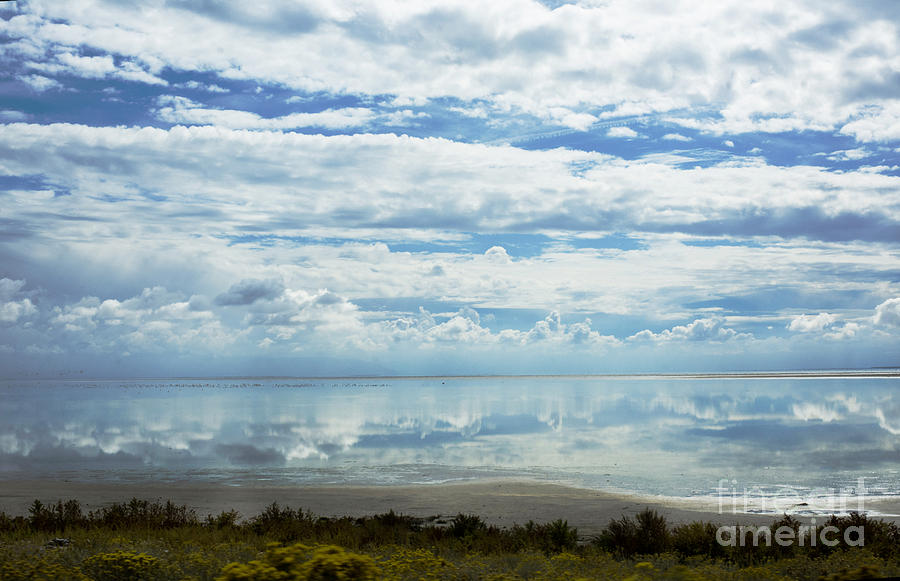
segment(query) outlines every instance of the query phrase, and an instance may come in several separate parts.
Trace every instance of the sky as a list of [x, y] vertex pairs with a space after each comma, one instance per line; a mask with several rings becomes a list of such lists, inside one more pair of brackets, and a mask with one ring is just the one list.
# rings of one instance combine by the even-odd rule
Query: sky
[[643, 0], [530, 1], [305, 1], [22, 0], [0, 3], [0, 377], [538, 374], [864, 368], [900, 365], [900, 4], [865, 0], [818, 2]]

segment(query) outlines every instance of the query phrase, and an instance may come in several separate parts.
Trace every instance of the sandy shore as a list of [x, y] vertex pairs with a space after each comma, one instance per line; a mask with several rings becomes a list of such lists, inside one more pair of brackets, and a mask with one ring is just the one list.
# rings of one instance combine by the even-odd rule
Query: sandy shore
[[[0, 510], [12, 515], [24, 515], [34, 498], [46, 503], [77, 498], [87, 510], [131, 499], [170, 500], [192, 507], [202, 516], [232, 509], [247, 517], [255, 515], [274, 501], [282, 505], [309, 510], [320, 516], [363, 516], [393, 511], [419, 517], [442, 516], [451, 517], [461, 512], [478, 514], [487, 522], [502, 526], [511, 526], [529, 521], [546, 522], [562, 517], [583, 534], [598, 533], [612, 519], [634, 514], [646, 508], [656, 509], [673, 524], [701, 520], [721, 523], [770, 524], [774, 517], [770, 515], [719, 514], [716, 506], [680, 501], [662, 502], [656, 498], [621, 495], [538, 482], [502, 480], [419, 486], [240, 487], [190, 482], [167, 484], [121, 484], [105, 482], [95, 483], [37, 480], [0, 480]], [[871, 507], [884, 512], [899, 513], [897, 500]]]

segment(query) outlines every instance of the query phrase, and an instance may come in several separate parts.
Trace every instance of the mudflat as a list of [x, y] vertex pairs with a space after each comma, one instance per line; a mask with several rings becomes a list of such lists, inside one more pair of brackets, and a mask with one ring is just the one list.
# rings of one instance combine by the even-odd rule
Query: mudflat
[[[583, 534], [596, 534], [613, 519], [649, 508], [658, 511], [673, 525], [699, 520], [725, 524], [770, 524], [776, 517], [769, 515], [720, 513], [716, 505], [700, 501], [672, 500], [611, 493], [549, 483], [514, 480], [498, 480], [407, 486], [231, 486], [205, 482], [139, 483], [90, 482], [55, 480], [2, 480], [0, 484], [0, 509], [10, 515], [25, 515], [33, 499], [46, 503], [77, 498], [85, 510], [93, 510], [115, 502], [123, 502], [135, 497], [148, 500], [168, 500], [194, 508], [201, 517], [235, 509], [245, 518], [254, 516], [272, 503], [303, 509], [320, 516], [360, 516], [377, 514], [389, 511], [425, 518], [439, 516], [448, 520], [459, 513], [476, 513], [487, 523], [502, 526], [564, 519]], [[888, 514], [900, 514], [900, 500], [872, 501], [867, 507]], [[888, 520], [900, 522], [898, 517], [882, 517]]]

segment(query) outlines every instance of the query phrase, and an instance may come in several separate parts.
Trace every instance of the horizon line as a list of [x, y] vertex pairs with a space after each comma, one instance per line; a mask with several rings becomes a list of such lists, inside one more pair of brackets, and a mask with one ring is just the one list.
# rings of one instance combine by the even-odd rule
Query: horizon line
[[83, 377], [76, 375], [17, 377], [0, 378], [0, 381], [45, 381], [52, 380], [75, 381], [166, 381], [187, 380], [191, 381], [204, 380], [312, 380], [396, 380], [479, 379], [578, 378], [672, 378], [681, 379], [802, 378], [851, 377], [864, 378], [885, 378], [900, 377], [900, 366], [880, 366], [868, 368], [848, 368], [792, 370], [689, 372], [646, 372], [588, 373], [462, 374], [408, 375], [371, 375], [367, 374], [353, 375], [221, 375], [195, 376], [139, 376]]

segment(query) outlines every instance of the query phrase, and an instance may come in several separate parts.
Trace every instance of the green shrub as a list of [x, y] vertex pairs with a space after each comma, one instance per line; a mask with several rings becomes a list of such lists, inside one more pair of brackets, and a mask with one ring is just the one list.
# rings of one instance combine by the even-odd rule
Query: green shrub
[[576, 528], [569, 527], [567, 521], [558, 518], [557, 520], [545, 525], [547, 543], [547, 547], [550, 552], [559, 553], [574, 550], [577, 546], [578, 536]]
[[724, 553], [724, 549], [718, 542], [716, 536], [717, 526], [712, 523], [695, 521], [688, 524], [674, 527], [671, 536], [671, 547], [682, 556], [701, 556], [713, 558], [721, 557]]
[[129, 551], [116, 551], [116, 552], [96, 554], [84, 560], [81, 567], [82, 571], [95, 581], [141, 581], [159, 578], [161, 571], [161, 564], [159, 559], [144, 553], [137, 553]]
[[646, 509], [636, 515], [635, 519], [625, 516], [617, 520], [611, 520], [606, 529], [593, 539], [594, 544], [604, 549], [626, 557], [637, 555], [659, 554], [666, 551], [670, 544], [670, 537], [665, 518], [654, 510]]
[[167, 529], [196, 525], [200, 522], [195, 511], [184, 505], [176, 505], [170, 499], [164, 503], [133, 498], [127, 503], [116, 503], [89, 514], [88, 518], [93, 525], [116, 529], [134, 528]]
[[216, 581], [367, 581], [376, 579], [379, 570], [371, 557], [348, 552], [337, 546], [321, 546], [311, 551], [308, 546], [299, 543], [286, 547], [281, 547], [276, 544], [270, 545], [261, 559], [253, 560], [248, 563], [230, 563], [223, 568], [222, 575]]
[[379, 571], [371, 557], [348, 552], [337, 546], [324, 546], [316, 549], [312, 554], [311, 558], [299, 568], [299, 579], [311, 581], [367, 581], [376, 579]]
[[473, 536], [487, 528], [480, 516], [473, 514], [466, 514], [460, 513], [450, 522], [449, 530], [452, 536], [459, 539]]
[[37, 558], [28, 558], [26, 559], [0, 559], [0, 578], [4, 581], [29, 581], [36, 580], [69, 581], [92, 581], [75, 568]]
[[29, 525], [34, 530], [45, 532], [61, 532], [68, 528], [82, 526], [86, 523], [86, 519], [82, 512], [80, 504], [77, 500], [59, 501], [54, 505], [46, 505], [35, 499], [29, 508]]

